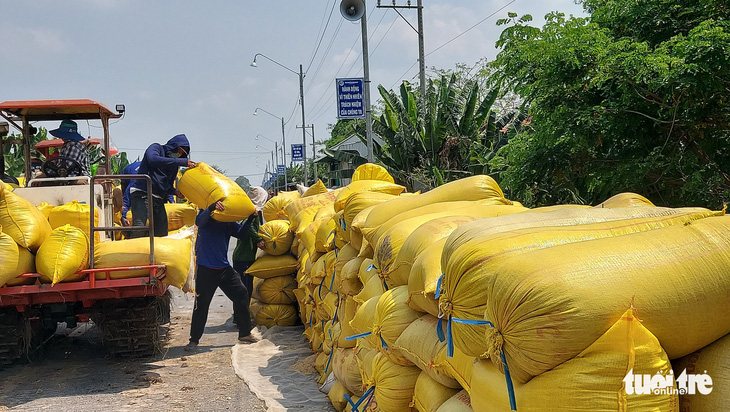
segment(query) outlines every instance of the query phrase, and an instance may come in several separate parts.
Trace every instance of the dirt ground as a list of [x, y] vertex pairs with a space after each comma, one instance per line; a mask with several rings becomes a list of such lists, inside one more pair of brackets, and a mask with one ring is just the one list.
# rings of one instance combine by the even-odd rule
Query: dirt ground
[[214, 299], [205, 332], [197, 351], [192, 353], [182, 350], [187, 341], [193, 302], [192, 296], [186, 296], [176, 289], [174, 294], [172, 316], [165, 353], [153, 359], [119, 360], [110, 358], [99, 343], [98, 335], [93, 328], [77, 338], [57, 336], [48, 341], [30, 363], [21, 363], [0, 371], [0, 411], [39, 411], [48, 410], [69, 412], [102, 410], [127, 411], [149, 410], [158, 411], [218, 411], [222, 410], [253, 411], [265, 411], [263, 403], [251, 393], [246, 384], [236, 376], [231, 363], [231, 348], [236, 341], [237, 331], [231, 320], [232, 308], [229, 300], [219, 290]]

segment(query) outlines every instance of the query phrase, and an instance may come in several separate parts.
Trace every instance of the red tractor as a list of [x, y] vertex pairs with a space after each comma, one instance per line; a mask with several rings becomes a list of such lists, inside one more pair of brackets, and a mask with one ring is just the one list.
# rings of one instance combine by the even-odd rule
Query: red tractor
[[[76, 327], [79, 322], [91, 322], [102, 331], [103, 340], [111, 353], [120, 355], [147, 356], [153, 354], [160, 348], [159, 325], [169, 321], [170, 300], [166, 285], [161, 280], [165, 275], [165, 266], [154, 264], [154, 237], [150, 236], [149, 264], [140, 266], [97, 269], [93, 266], [94, 236], [90, 236], [90, 268], [80, 272], [78, 281], [52, 285], [40, 282], [39, 273], [23, 273], [13, 282], [16, 286], [0, 285], [0, 366], [11, 363], [26, 355], [55, 332], [59, 322], [65, 322], [68, 328]], [[0, 116], [20, 132], [25, 161], [24, 176], [6, 176], [4, 162], [0, 163], [0, 176], [4, 181], [15, 183], [14, 193], [36, 205], [44, 201], [56, 206], [75, 200], [81, 203], [93, 204], [99, 211], [99, 222], [96, 226], [91, 212], [91, 231], [100, 234], [101, 241], [114, 241], [116, 231], [148, 230], [153, 226], [152, 215], [147, 226], [113, 226], [113, 184], [114, 180], [134, 178], [147, 180], [150, 192], [151, 181], [147, 175], [98, 175], [90, 177], [75, 176], [76, 165], [66, 159], [50, 156], [48, 148], [59, 147], [60, 142], [52, 140], [39, 142], [35, 147], [48, 158], [39, 166], [45, 176], [34, 178], [31, 150], [31, 139], [37, 122], [70, 120], [100, 122], [104, 137], [89, 143], [100, 145], [104, 150], [104, 165], [110, 165], [110, 157], [115, 149], [110, 145], [109, 120], [123, 117], [124, 105], [118, 105], [115, 112], [95, 101], [84, 99], [68, 100], [8, 101], [0, 103]], [[145, 276], [120, 279], [113, 278], [114, 271], [144, 270]], [[0, 133], [0, 153], [3, 153], [3, 138]]]

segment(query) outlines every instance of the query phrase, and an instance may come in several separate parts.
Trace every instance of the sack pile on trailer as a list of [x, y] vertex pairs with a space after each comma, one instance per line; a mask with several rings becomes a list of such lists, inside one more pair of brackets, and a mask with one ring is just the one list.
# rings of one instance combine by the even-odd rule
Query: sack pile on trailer
[[[543, 410], [548, 404], [556, 410], [679, 410], [700, 411], [719, 410], [730, 401], [728, 368], [730, 319], [725, 315], [730, 307], [730, 217], [702, 208], [663, 208], [634, 193], [621, 193], [596, 206], [562, 205], [530, 209], [505, 198], [497, 183], [488, 176], [475, 176], [451, 182], [425, 193], [405, 193], [381, 167], [369, 164], [359, 167], [348, 187], [297, 198], [286, 192], [271, 198], [264, 209], [268, 221], [288, 222], [291, 239], [290, 254], [266, 255], [255, 263], [281, 276], [290, 275], [305, 335], [316, 353], [320, 384], [333, 374], [335, 381], [328, 395], [337, 411], [482, 411]], [[678, 395], [677, 383], [669, 378], [666, 390], [639, 394], [626, 392], [626, 376], [678, 376], [687, 367], [687, 373], [709, 372], [715, 389], [710, 395]], [[283, 279], [265, 293], [285, 297]], [[257, 280], [258, 295], [264, 282]]]

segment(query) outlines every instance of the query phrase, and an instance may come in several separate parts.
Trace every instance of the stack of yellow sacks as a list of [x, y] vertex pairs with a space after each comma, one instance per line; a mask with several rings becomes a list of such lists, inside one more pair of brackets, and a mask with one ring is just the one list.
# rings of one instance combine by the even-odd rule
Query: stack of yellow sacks
[[328, 396], [338, 410], [423, 411], [462, 411], [543, 410], [551, 404], [554, 410], [678, 410], [680, 403], [688, 411], [714, 410], [728, 401], [728, 390], [717, 389], [709, 395], [677, 395], [672, 393], [626, 394], [623, 380], [632, 368], [634, 375], [669, 373], [673, 365], [677, 377], [686, 366], [706, 368], [716, 382], [728, 382], [728, 340], [720, 339], [730, 331], [730, 325], [722, 313], [730, 307], [730, 238], [724, 213], [700, 208], [660, 208], [635, 193], [620, 194], [595, 207], [567, 205], [530, 209], [505, 199], [496, 183], [488, 176], [476, 176], [449, 183], [424, 194], [405, 194], [380, 167], [367, 164], [357, 170], [382, 179], [377, 184], [356, 174], [348, 187], [293, 201], [274, 198], [279, 219], [289, 219], [294, 237], [292, 249], [299, 261], [296, 294], [307, 338], [318, 355], [316, 365], [322, 383], [332, 372], [336, 380]]

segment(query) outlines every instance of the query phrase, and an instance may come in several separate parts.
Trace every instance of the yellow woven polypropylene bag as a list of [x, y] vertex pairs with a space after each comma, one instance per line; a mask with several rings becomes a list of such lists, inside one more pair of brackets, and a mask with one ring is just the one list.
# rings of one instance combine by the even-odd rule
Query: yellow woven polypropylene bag
[[216, 220], [223, 222], [233, 222], [246, 219], [255, 212], [255, 207], [243, 189], [231, 179], [204, 163], [198, 163], [196, 167], [187, 169], [177, 184], [178, 190], [190, 201], [199, 207], [204, 209], [221, 199], [226, 210], [220, 211], [214, 210], [211, 216]]
[[355, 301], [362, 304], [372, 298], [381, 296], [386, 290], [386, 288], [382, 280], [378, 276], [373, 276], [365, 283], [362, 289], [358, 294], [354, 296]]
[[[394, 266], [397, 256], [408, 237], [417, 229], [432, 220], [450, 216], [467, 215], [483, 218], [488, 218], [524, 212], [527, 208], [501, 205], [492, 205], [484, 206], [476, 204], [469, 207], [418, 216], [403, 220], [391, 226], [377, 237], [374, 249], [374, 261], [380, 272], [381, 276], [389, 287], [407, 285], [407, 275], [402, 277], [392, 277], [391, 274], [395, 268]], [[380, 227], [385, 228], [387, 224]]]
[[334, 319], [330, 319], [330, 320], [324, 323], [323, 330], [323, 334], [324, 338], [323, 343], [323, 350], [325, 353], [330, 354], [331, 350], [335, 347], [340, 337], [341, 331], [341, 324]]
[[356, 340], [347, 340], [346, 338], [357, 334], [352, 328], [350, 322], [354, 317], [358, 307], [358, 305], [351, 296], [347, 296], [343, 300], [341, 295], [340, 305], [338, 311], [338, 315], [341, 326], [341, 335], [337, 346], [341, 348], [352, 348], [357, 344]]
[[449, 216], [431, 220], [423, 224], [413, 231], [403, 242], [390, 268], [389, 278], [392, 279], [393, 284], [400, 285], [409, 283], [411, 269], [419, 255], [430, 246], [436, 242], [447, 237], [458, 227], [478, 219], [478, 217], [472, 216], [460, 215], [458, 216]]
[[267, 304], [252, 299], [250, 306], [250, 312], [258, 325], [262, 325], [270, 328], [274, 326], [292, 326], [296, 324], [298, 317], [296, 307], [292, 305], [272, 304]]
[[[191, 261], [190, 257], [192, 245], [190, 238], [178, 239], [155, 237], [154, 242], [154, 260], [156, 265], [166, 265], [163, 282], [176, 287], [182, 289], [187, 281]], [[149, 238], [138, 238], [127, 240], [104, 242], [95, 245], [95, 268], [107, 268], [137, 266], [149, 265]], [[131, 270], [129, 271], [115, 271], [110, 274], [113, 279], [145, 276], [150, 272], [146, 270]], [[105, 274], [101, 273], [97, 275], [97, 279], [104, 278]]]
[[343, 213], [343, 222], [338, 222], [339, 226], [343, 227], [345, 231], [349, 232], [351, 226], [354, 218], [364, 209], [396, 198], [397, 196], [385, 193], [373, 192], [359, 192], [361, 193], [356, 193], [347, 198], [342, 211]]
[[493, 361], [499, 360], [503, 351], [514, 380], [523, 382], [575, 356], [606, 331], [629, 303], [633, 301], [643, 325], [655, 335], [670, 358], [681, 357], [705, 346], [730, 332], [730, 293], [730, 217], [722, 216], [702, 219], [661, 229], [558, 246], [519, 254], [502, 263], [495, 271], [485, 290], [487, 304], [484, 319], [495, 327], [486, 329], [487, 352]]
[[164, 206], [166, 211], [168, 222], [168, 230], [171, 231], [179, 229], [185, 226], [191, 227], [195, 225], [195, 221], [197, 214], [197, 210], [193, 205], [186, 203], [165, 203]]
[[353, 173], [352, 178], [351, 178], [353, 182], [361, 180], [378, 180], [385, 181], [390, 183], [394, 183], [393, 177], [389, 174], [385, 168], [379, 165], [371, 163], [367, 163], [357, 167]]
[[[630, 371], [634, 375], [665, 376], [671, 372], [670, 362], [658, 341], [629, 309], [605, 333], [577, 356], [534, 378], [525, 384], [514, 384], [517, 411], [577, 411], [581, 410], [604, 411], [678, 411], [679, 403], [675, 394], [652, 392], [645, 394], [626, 394], [627, 385], [624, 380]], [[474, 410], [489, 412], [510, 412], [509, 396], [505, 375], [490, 361], [477, 361], [473, 367], [471, 400]], [[724, 410], [727, 403], [722, 403], [719, 409], [708, 409], [714, 411]], [[668, 389], [676, 390], [676, 384]]]
[[385, 291], [380, 297], [377, 304], [375, 316], [372, 329], [373, 333], [381, 344], [377, 349], [388, 355], [393, 362], [403, 365], [410, 365], [413, 363], [396, 348], [396, 341], [404, 330], [415, 320], [419, 318], [421, 314], [413, 310], [405, 304], [408, 297], [407, 286], [400, 286]]
[[289, 220], [289, 216], [285, 213], [285, 208], [292, 200], [281, 196], [277, 195], [268, 200], [264, 206], [262, 210], [262, 214], [265, 220], [268, 222], [276, 220]]
[[321, 221], [316, 233], [315, 244], [315, 249], [320, 252], [325, 253], [329, 251], [333, 250], [334, 246], [335, 230], [335, 221], [331, 217]]
[[438, 285], [438, 281], [443, 272], [441, 269], [441, 255], [447, 239], [444, 238], [437, 241], [424, 250], [418, 257], [413, 265], [409, 276], [408, 283], [409, 299], [407, 303], [412, 309], [423, 312], [426, 312], [434, 316], [439, 316], [439, 301], [435, 294]]
[[297, 271], [298, 265], [298, 260], [293, 256], [288, 254], [277, 256], [273, 256], [267, 254], [257, 258], [253, 264], [245, 272], [255, 277], [265, 279], [278, 276], [289, 275]]
[[336, 190], [312, 196], [292, 200], [285, 208], [287, 215], [291, 218], [295, 217], [297, 214], [306, 209], [315, 206], [322, 206], [328, 204], [333, 204], [341, 188]]
[[351, 348], [349, 349], [335, 348], [335, 352], [332, 359], [332, 370], [338, 381], [342, 382], [347, 389], [360, 397], [364, 392], [362, 380], [356, 356], [355, 355], [355, 350]]
[[270, 255], [281, 255], [290, 251], [294, 237], [294, 234], [289, 230], [290, 226], [289, 222], [282, 220], [276, 220], [265, 223], [259, 227], [258, 235], [262, 238], [265, 244], [264, 250]]
[[[372, 331], [375, 317], [376, 309], [379, 297], [374, 297], [359, 305], [354, 316], [350, 322], [350, 325], [353, 331], [357, 334], [364, 334]], [[359, 341], [363, 339], [367, 340], [371, 347], [374, 348], [382, 344], [371, 334], [357, 340]]]
[[9, 235], [21, 246], [29, 249], [35, 252], [46, 239], [51, 231], [51, 227], [47, 219], [40, 210], [28, 201], [13, 193], [12, 188], [4, 183], [0, 187], [0, 225], [5, 233]]
[[290, 230], [297, 235], [301, 235], [302, 232], [314, 221], [315, 217], [319, 211], [322, 207], [321, 205], [317, 205], [303, 210], [293, 217], [290, 221]]
[[16, 278], [9, 280], [5, 283], [9, 286], [14, 286], [31, 284], [35, 283], [35, 278], [32, 277], [28, 278], [21, 278], [16, 276], [27, 273], [36, 273], [35, 260], [35, 256], [27, 249], [18, 247], [19, 256], [17, 269], [15, 270]]
[[284, 275], [265, 279], [255, 278], [252, 296], [256, 299], [269, 304], [292, 304], [296, 299], [294, 293], [294, 289], [298, 286], [295, 277], [291, 275]]
[[600, 208], [636, 207], [654, 207], [655, 205], [645, 197], [635, 193], [625, 192], [613, 196], [595, 207]]
[[379, 277], [377, 272], [377, 268], [375, 268], [374, 264], [374, 260], [370, 258], [364, 258], [360, 266], [358, 273], [358, 277], [363, 284], [367, 284], [368, 281], [373, 277]]
[[462, 390], [443, 403], [436, 412], [474, 412], [471, 402], [469, 394], [466, 390]]
[[355, 194], [363, 192], [371, 192], [384, 193], [393, 195], [397, 195], [404, 191], [406, 187], [389, 182], [380, 180], [357, 180], [359, 181], [354, 181], [342, 189], [336, 198], [334, 206], [336, 212], [343, 210], [346, 203], [349, 197]]
[[685, 412], [708, 412], [726, 410], [730, 397], [730, 360], [730, 335], [726, 335], [709, 345], [693, 353], [672, 361], [675, 377], [681, 376], [682, 372], [698, 374], [707, 374], [712, 378], [713, 384], [712, 391], [707, 395], [697, 392], [693, 394], [686, 394], [680, 395], [680, 411]]
[[357, 295], [364, 285], [360, 282], [358, 275], [360, 266], [365, 259], [357, 257], [347, 261], [340, 272], [340, 281], [337, 289], [340, 293], [351, 296]]
[[446, 401], [460, 391], [460, 389], [455, 389], [444, 386], [430, 377], [427, 373], [422, 371], [418, 377], [414, 390], [414, 394], [411, 406], [420, 412], [435, 412]]
[[20, 274], [16, 272], [19, 261], [19, 246], [10, 235], [3, 233], [0, 229], [0, 286], [4, 285], [7, 282], [15, 278]]
[[494, 179], [485, 175], [478, 175], [447, 183], [421, 195], [400, 197], [392, 200], [385, 204], [377, 205], [368, 217], [366, 227], [373, 228], [406, 211], [434, 203], [463, 200], [470, 201], [493, 198], [500, 203], [511, 204], [509, 200], [505, 199], [501, 189]]
[[[606, 222], [581, 225], [528, 228], [492, 234], [476, 230], [469, 232], [474, 238], [467, 241], [466, 233], [461, 237], [462, 243], [448, 241], [442, 255], [441, 267], [444, 271], [439, 306], [447, 321], [452, 318], [469, 321], [482, 319], [487, 302], [485, 290], [488, 286], [495, 269], [503, 262], [511, 257], [534, 250], [554, 247], [560, 245], [626, 235], [639, 232], [657, 230], [674, 225], [680, 225], [713, 215], [713, 211], [694, 213], [682, 213], [671, 215], [645, 218], [617, 220]], [[486, 357], [489, 347], [484, 334], [486, 326], [451, 322], [451, 334], [455, 346], [459, 347], [466, 355]], [[607, 211], [612, 209], [585, 209], [584, 213], [592, 214], [596, 211]], [[634, 208], [638, 210], [655, 208]]]
[[352, 223], [347, 226], [347, 228], [350, 233], [350, 243], [355, 249], [360, 250], [363, 244], [363, 240], [362, 229], [370, 212], [374, 209], [375, 205], [364, 208], [362, 211], [361, 211], [353, 218]]
[[42, 213], [46, 218], [48, 218], [51, 210], [55, 207], [54, 206], [46, 202], [41, 202], [41, 203], [37, 205], [37, 207]]
[[446, 342], [441, 342], [438, 338], [436, 328], [438, 320], [436, 317], [429, 315], [423, 315], [407, 326], [395, 343], [395, 348], [412, 363], [430, 376], [433, 380], [446, 387], [460, 389], [461, 385], [442, 370], [434, 367], [439, 355], [446, 346]]
[[343, 411], [347, 405], [347, 401], [344, 396], [347, 395], [352, 395], [352, 392], [347, 389], [343, 383], [336, 379], [333, 385], [327, 394], [327, 396], [330, 401], [335, 409], [339, 412]]
[[[87, 236], [91, 236], [90, 227], [90, 205], [79, 203], [75, 199], [74, 201], [52, 208], [48, 216], [48, 219], [52, 228], [55, 229], [64, 225], [68, 224], [82, 230]], [[99, 219], [99, 212], [97, 208], [94, 208], [94, 225], [98, 227]], [[95, 242], [100, 242], [100, 237], [99, 232], [94, 232]]]
[[36, 255], [36, 268], [45, 281], [49, 281], [53, 284], [61, 282], [77, 280], [76, 272], [89, 268], [89, 240], [86, 234], [79, 228], [66, 224], [53, 230], [49, 236], [39, 249]]
[[473, 368], [474, 363], [478, 360], [478, 358], [466, 355], [457, 348], [454, 349], [453, 356], [448, 356], [448, 347], [442, 350], [438, 355], [434, 363], [433, 367], [440, 371], [440, 373], [447, 375], [456, 380], [467, 392], [471, 393], [471, 387]]
[[394, 363], [384, 354], [378, 352], [373, 359], [373, 375], [367, 385], [374, 388], [374, 395], [377, 402], [379, 410], [383, 412], [398, 412], [407, 411], [414, 394], [416, 381], [421, 371], [416, 366], [404, 366]]
[[307, 189], [301, 196], [301, 198], [303, 198], [321, 194], [324, 193], [328, 191], [326, 187], [322, 181], [318, 180], [317, 182], [308, 188]]

